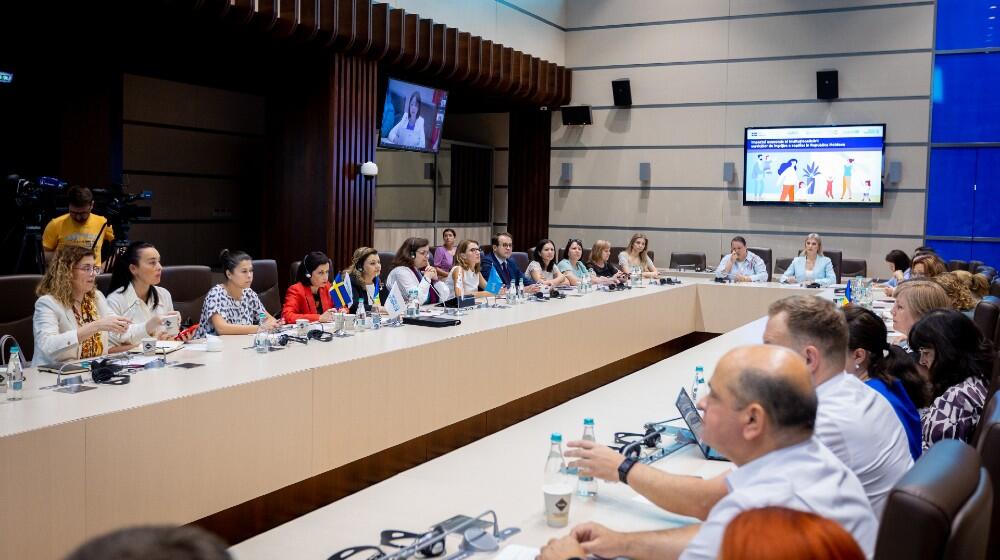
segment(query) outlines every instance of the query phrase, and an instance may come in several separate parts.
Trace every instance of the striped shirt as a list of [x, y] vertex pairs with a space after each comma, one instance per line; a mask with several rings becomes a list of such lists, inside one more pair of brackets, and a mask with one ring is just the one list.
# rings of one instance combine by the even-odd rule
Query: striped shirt
[[752, 282], [766, 282], [768, 277], [766, 266], [762, 258], [750, 251], [747, 251], [747, 257], [742, 261], [735, 261], [728, 275], [724, 272], [732, 258], [732, 254], [728, 254], [723, 257], [716, 269], [716, 278], [727, 278], [732, 281], [735, 281], [737, 275], [742, 275], [750, 277]]

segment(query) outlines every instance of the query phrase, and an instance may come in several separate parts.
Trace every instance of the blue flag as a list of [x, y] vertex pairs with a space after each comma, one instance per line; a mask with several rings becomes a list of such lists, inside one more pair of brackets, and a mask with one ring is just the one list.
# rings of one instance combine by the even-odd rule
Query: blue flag
[[331, 299], [333, 300], [334, 307], [338, 309], [343, 308], [349, 308], [353, 301], [353, 297], [350, 282], [350, 276], [345, 280], [341, 271], [336, 276], [330, 290]]
[[491, 268], [490, 276], [485, 287], [485, 291], [489, 292], [495, 295], [499, 293], [504, 286], [502, 281], [498, 274], [496, 265]]

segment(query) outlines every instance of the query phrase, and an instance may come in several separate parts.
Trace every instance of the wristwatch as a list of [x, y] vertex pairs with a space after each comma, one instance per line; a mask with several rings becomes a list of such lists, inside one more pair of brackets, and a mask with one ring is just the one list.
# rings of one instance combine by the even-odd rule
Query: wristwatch
[[628, 484], [627, 478], [630, 471], [638, 461], [632, 457], [626, 457], [620, 465], [619, 464], [618, 470], [619, 480], [623, 483]]

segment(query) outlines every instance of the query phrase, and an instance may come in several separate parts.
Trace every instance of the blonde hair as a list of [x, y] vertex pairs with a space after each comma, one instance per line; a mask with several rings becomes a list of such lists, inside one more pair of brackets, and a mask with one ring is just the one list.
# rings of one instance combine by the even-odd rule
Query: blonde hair
[[924, 270], [923, 277], [932, 278], [947, 271], [946, 265], [937, 255], [931, 254], [923, 254], [914, 258], [911, 263], [911, 275], [914, 268], [919, 264]]
[[611, 246], [610, 242], [603, 240], [597, 240], [593, 245], [589, 257], [589, 263], [594, 263], [594, 259], [596, 255], [602, 254], [604, 250], [610, 250]]
[[895, 292], [895, 297], [899, 299], [904, 297], [909, 306], [910, 313], [916, 321], [932, 310], [937, 309], [951, 309], [951, 302], [943, 287], [932, 280], [906, 280], [899, 284]]
[[980, 299], [990, 294], [990, 281], [985, 275], [978, 273], [970, 275], [970, 289], [974, 295]]
[[[96, 259], [94, 251], [88, 248], [68, 245], [64, 245], [58, 248], [35, 291], [38, 297], [49, 295], [68, 308], [72, 308], [74, 304], [73, 295], [73, 267], [86, 257], [91, 257]], [[93, 294], [95, 290], [93, 289], [89, 292]]]
[[645, 245], [643, 249], [638, 255], [641, 265], [645, 267], [647, 256], [647, 252], [649, 248], [649, 241], [647, 236], [641, 233], [634, 233], [632, 236], [626, 248], [626, 253], [631, 255], [631, 250], [635, 242], [640, 238], [645, 241]]
[[[819, 234], [815, 233], [811, 233], [806, 236], [804, 241], [804, 245], [811, 239], [815, 240], [818, 246], [817, 255], [823, 255], [823, 245], [822, 240]], [[804, 249], [800, 254], [805, 255], [805, 249]]]
[[943, 288], [949, 299], [952, 307], [956, 310], [961, 311], [972, 309], [975, 303], [968, 285], [963, 281], [961, 277], [953, 272], [946, 272], [936, 276], [932, 279]]
[[481, 263], [476, 263], [475, 266], [471, 266], [466, 260], [464, 255], [466, 251], [468, 251], [470, 245], [475, 243], [478, 247], [478, 242], [473, 240], [463, 240], [458, 244], [454, 258], [455, 264], [463, 270], [470, 270], [479, 275]]

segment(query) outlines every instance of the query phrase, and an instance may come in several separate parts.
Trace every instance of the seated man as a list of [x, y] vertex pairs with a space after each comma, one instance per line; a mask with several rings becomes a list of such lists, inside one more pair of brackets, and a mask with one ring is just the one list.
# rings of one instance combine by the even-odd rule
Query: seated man
[[[703, 523], [659, 531], [620, 533], [594, 523], [579, 524], [564, 538], [550, 542], [542, 551], [542, 559], [584, 557], [590, 554], [604, 557], [708, 559], [716, 558], [727, 523], [744, 510], [776, 505], [815, 513], [835, 521], [853, 536], [869, 558], [874, 552], [878, 524], [859, 480], [824, 446], [812, 437], [817, 414], [817, 398], [806, 362], [787, 349], [757, 345], [734, 349], [721, 358], [709, 383], [711, 392], [698, 403], [704, 414], [704, 441], [741, 467], [718, 478], [724, 491], [703, 501], [709, 509]], [[677, 492], [690, 501], [690, 494], [683, 486], [700, 479], [667, 474], [642, 464], [622, 465], [620, 479], [633, 487], [647, 485], [657, 472], [676, 484]], [[591, 458], [590, 452], [600, 447], [591, 442], [573, 442], [576, 449], [566, 454], [583, 458], [569, 465], [581, 468], [581, 474], [608, 479], [610, 470], [602, 452]], [[660, 492], [656, 504], [671, 500], [670, 493]]]
[[745, 237], [737, 236], [731, 240], [731, 253], [723, 257], [716, 269], [716, 278], [725, 278], [732, 282], [766, 282], [768, 278], [766, 266], [762, 258], [747, 249]]
[[492, 269], [496, 266], [498, 274], [505, 288], [509, 287], [512, 281], [516, 284], [523, 280], [526, 293], [535, 293], [541, 286], [534, 285], [534, 281], [523, 273], [514, 260], [510, 259], [513, 249], [512, 237], [508, 232], [497, 233], [493, 241], [493, 251], [481, 255], [480, 272], [485, 279], [489, 279]]
[[845, 318], [830, 301], [811, 296], [793, 296], [774, 302], [769, 309], [769, 318], [763, 337], [764, 343], [783, 346], [800, 354], [806, 361], [811, 372], [819, 403], [815, 432], [817, 438], [854, 472], [864, 487], [876, 516], [880, 519], [889, 492], [898, 481], [913, 465], [905, 432], [890, 403], [874, 389], [844, 370], [849, 336]]

